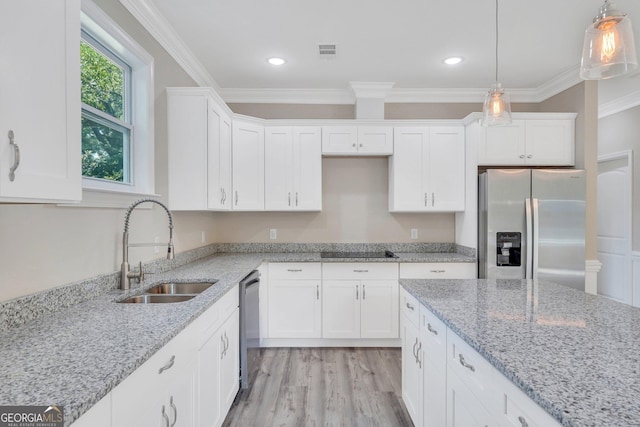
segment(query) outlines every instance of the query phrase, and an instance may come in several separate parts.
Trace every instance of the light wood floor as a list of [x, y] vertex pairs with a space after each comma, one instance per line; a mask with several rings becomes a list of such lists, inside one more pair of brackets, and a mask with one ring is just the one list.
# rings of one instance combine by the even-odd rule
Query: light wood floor
[[401, 349], [390, 348], [277, 348], [263, 350], [262, 364], [255, 383], [243, 393], [226, 418], [223, 427], [299, 427], [378, 426], [382, 427], [413, 426], [401, 398]]

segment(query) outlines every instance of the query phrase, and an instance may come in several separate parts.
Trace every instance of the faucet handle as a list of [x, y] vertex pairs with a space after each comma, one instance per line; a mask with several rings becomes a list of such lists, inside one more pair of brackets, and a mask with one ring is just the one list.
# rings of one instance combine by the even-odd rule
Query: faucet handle
[[138, 279], [138, 283], [140, 283], [145, 280], [144, 279], [145, 274], [142, 266], [142, 262], [140, 260], [139, 263], [139, 274], [137, 278]]

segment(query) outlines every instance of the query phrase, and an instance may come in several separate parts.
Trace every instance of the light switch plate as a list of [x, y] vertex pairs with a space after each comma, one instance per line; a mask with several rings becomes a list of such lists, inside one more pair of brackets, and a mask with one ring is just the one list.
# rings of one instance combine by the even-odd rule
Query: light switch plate
[[270, 229], [270, 231], [269, 236], [271, 240], [276, 240], [277, 238], [277, 229]]
[[418, 229], [412, 228], [411, 231], [411, 239], [418, 239]]

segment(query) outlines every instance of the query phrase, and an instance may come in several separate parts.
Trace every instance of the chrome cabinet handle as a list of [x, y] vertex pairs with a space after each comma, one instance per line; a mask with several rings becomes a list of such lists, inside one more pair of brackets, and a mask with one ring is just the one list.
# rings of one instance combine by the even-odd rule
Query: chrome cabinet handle
[[523, 416], [519, 416], [518, 419], [522, 427], [527, 427], [529, 426], [526, 420]]
[[459, 361], [462, 366], [469, 369], [473, 372], [475, 372], [475, 367], [472, 365], [466, 362], [462, 354], [460, 352], [459, 357]]
[[413, 311], [414, 310], [414, 306], [413, 306], [407, 302], [406, 305], [407, 308]]
[[235, 204], [237, 207], [238, 203], [238, 192], [236, 189], [235, 194]]
[[359, 286], [357, 285], [355, 286], [356, 292], [356, 300], [360, 299], [359, 298]]
[[416, 348], [418, 344], [418, 339], [416, 336], [416, 342], [414, 344], [412, 352], [416, 361], [417, 364], [417, 355]]
[[226, 194], [226, 190], [223, 188], [221, 189], [223, 198], [222, 199], [222, 204], [225, 204], [226, 202], [227, 197]]
[[291, 194], [289, 191], [288, 196], [288, 206], [291, 206]]
[[419, 346], [416, 352], [416, 360], [418, 364], [420, 369], [422, 368], [422, 361], [419, 356], [420, 356], [421, 346], [422, 348], [422, 344], [420, 341]]
[[368, 273], [368, 270], [364, 269], [366, 270], [358, 269], [354, 269], [353, 272], [360, 273]]
[[435, 193], [432, 192], [432, 207], [435, 206]]
[[424, 206], [427, 207], [428, 201], [428, 195], [429, 194], [425, 193], [424, 198]]
[[225, 343], [223, 335], [220, 336], [220, 337], [222, 345], [221, 356], [221, 360], [224, 359], [225, 351]]
[[362, 297], [363, 300], [366, 299], [366, 285], [364, 284], [363, 283], [362, 288], [363, 288]]
[[438, 331], [432, 328], [432, 327], [430, 323], [427, 323], [427, 330], [433, 334], [436, 335], [438, 335]]
[[354, 144], [353, 142], [352, 147], [355, 148], [356, 146], [355, 142]]
[[8, 134], [9, 142], [10, 146], [14, 148], [14, 163], [11, 167], [9, 173], [9, 178], [12, 183], [15, 179], [15, 172], [18, 168], [20, 164], [20, 151], [19, 146], [15, 143], [13, 130], [9, 130]]
[[298, 204], [298, 192], [296, 192], [295, 195], [295, 205], [297, 208]]
[[523, 159], [526, 157], [523, 155], [519, 155], [519, 158]]
[[431, 273], [444, 273], [447, 271], [445, 270], [430, 270]]
[[170, 405], [173, 410], [174, 414], [174, 419], [170, 426], [170, 427], [174, 427], [176, 424], [178, 417], [177, 408], [173, 401], [173, 396], [171, 396], [170, 399]]
[[169, 369], [174, 365], [175, 359], [175, 355], [172, 355], [170, 359], [164, 366], [160, 368], [158, 373], [161, 374], [165, 371]]
[[532, 158], [533, 156], [530, 154], [526, 156], [528, 159]]
[[316, 295], [318, 301], [320, 298], [319, 285], [316, 285]]
[[171, 427], [170, 425], [170, 421], [168, 416], [167, 415], [165, 411], [165, 407], [163, 404], [162, 409], [162, 416], [164, 419], [166, 427]]
[[304, 270], [300, 269], [287, 269], [288, 272], [301, 272]]
[[227, 352], [229, 348], [229, 340], [227, 336], [226, 331], [224, 333], [224, 356], [226, 357]]

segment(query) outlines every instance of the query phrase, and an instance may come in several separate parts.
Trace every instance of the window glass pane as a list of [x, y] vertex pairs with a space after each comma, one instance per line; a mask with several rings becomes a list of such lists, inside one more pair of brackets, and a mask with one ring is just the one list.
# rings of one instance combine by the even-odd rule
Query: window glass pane
[[126, 183], [130, 183], [129, 170], [129, 130], [125, 128], [117, 128], [98, 118], [91, 118], [83, 115], [82, 120], [82, 172], [83, 176]]
[[86, 104], [106, 113], [121, 120], [125, 120], [124, 102], [125, 98], [125, 71], [117, 64], [83, 40], [81, 44], [81, 101]]

